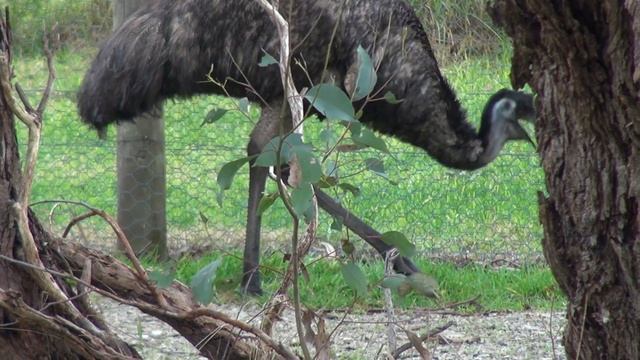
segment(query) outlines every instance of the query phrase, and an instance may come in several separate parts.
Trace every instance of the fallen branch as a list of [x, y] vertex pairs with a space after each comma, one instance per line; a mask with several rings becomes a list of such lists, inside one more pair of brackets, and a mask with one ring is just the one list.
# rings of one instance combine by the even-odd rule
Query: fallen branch
[[[455, 324], [453, 321], [450, 321], [441, 326], [432, 329], [427, 333], [419, 337], [419, 342], [422, 343], [430, 338], [443, 332]], [[414, 345], [411, 341], [399, 347], [393, 352], [392, 357], [395, 359], [399, 358], [402, 353], [414, 347]]]
[[[60, 262], [67, 262], [73, 271], [75, 277], [79, 277], [83, 270], [86, 259], [90, 259], [92, 263], [91, 280], [93, 288], [123, 304], [133, 306], [150, 315], [163, 321], [172, 327], [191, 343], [198, 348], [202, 355], [212, 359], [253, 359], [260, 356], [293, 359], [298, 358], [291, 350], [274, 340], [259, 329], [239, 321], [211, 308], [205, 308], [194, 301], [190, 288], [176, 281], [167, 288], [159, 290], [166, 301], [164, 305], [159, 304], [156, 298], [142, 280], [132, 273], [127, 266], [111, 256], [86, 248], [81, 245], [55, 240], [50, 244], [61, 256]], [[236, 333], [237, 328], [252, 335], [254, 340], [244, 335], [241, 340]]]

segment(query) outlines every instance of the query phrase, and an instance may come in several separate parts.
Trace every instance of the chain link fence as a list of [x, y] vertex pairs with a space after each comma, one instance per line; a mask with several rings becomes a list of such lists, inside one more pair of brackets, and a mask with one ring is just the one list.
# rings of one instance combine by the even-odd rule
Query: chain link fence
[[[341, 154], [343, 180], [361, 189], [360, 196], [331, 191], [351, 211], [381, 232], [393, 230], [405, 233], [417, 246], [422, 255], [490, 261], [501, 259], [524, 262], [537, 261], [541, 258], [541, 228], [538, 222], [537, 192], [544, 189], [543, 176], [535, 150], [525, 144], [510, 144], [493, 164], [476, 172], [464, 172], [448, 169], [436, 163], [420, 150], [387, 138], [392, 154], [384, 156], [369, 150]], [[195, 245], [212, 244], [216, 247], [238, 248], [244, 239], [248, 185], [247, 167], [239, 172], [231, 189], [225, 193], [222, 206], [218, 206], [216, 176], [222, 164], [244, 156], [249, 132], [259, 112], [254, 106], [251, 113], [254, 120], [249, 120], [232, 112], [217, 123], [201, 126], [204, 116], [214, 107], [234, 108], [236, 102], [232, 99], [203, 96], [189, 99], [169, 102], [165, 105], [167, 177], [167, 216], [169, 248], [181, 250]], [[33, 198], [35, 212], [51, 227], [54, 233], [61, 234], [71, 219], [83, 213], [79, 206], [41, 202], [47, 200], [82, 201], [115, 215], [117, 198], [115, 130], [110, 129], [106, 140], [99, 140], [95, 133], [79, 122], [75, 105], [75, 93], [96, 48], [69, 42], [57, 57], [58, 81], [44, 120], [44, 128]], [[499, 71], [469, 68], [447, 67], [445, 73], [458, 89], [460, 99], [469, 109], [470, 118], [478, 118], [483, 102], [498, 88], [508, 84], [508, 66], [498, 60], [494, 62]], [[291, 221], [279, 201], [263, 216], [263, 238], [267, 251], [281, 248], [288, 243]], [[19, 55], [16, 61], [17, 79], [34, 99], [39, 96], [46, 73], [35, 44], [33, 54]], [[91, 218], [72, 229], [70, 236], [81, 241], [108, 248], [115, 245], [115, 237], [101, 220]], [[332, 219], [322, 214], [318, 234], [321, 239], [339, 247], [340, 239], [350, 234], [331, 230]], [[387, 176], [391, 181], [362, 170], [366, 158], [383, 158]], [[307, 139], [321, 149], [320, 130], [329, 125], [325, 122], [311, 121], [307, 127]], [[369, 251], [363, 242], [355, 241], [363, 251]], [[274, 184], [268, 184], [267, 191], [275, 191]], [[466, 76], [475, 77], [478, 81], [468, 81]], [[26, 139], [22, 128], [20, 138]]]

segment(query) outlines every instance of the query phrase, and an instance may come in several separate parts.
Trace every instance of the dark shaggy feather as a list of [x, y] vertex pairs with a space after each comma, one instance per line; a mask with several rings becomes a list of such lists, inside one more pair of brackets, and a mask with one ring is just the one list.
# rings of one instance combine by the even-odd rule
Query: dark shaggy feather
[[[207, 74], [221, 82], [231, 79], [250, 84], [265, 101], [269, 102], [282, 96], [282, 87], [277, 66], [259, 67], [258, 63], [265, 51], [277, 57], [278, 41], [275, 29], [269, 17], [253, 0], [160, 0], [138, 11], [105, 42], [86, 75], [79, 93], [78, 102], [81, 119], [100, 130], [114, 121], [128, 120], [148, 110], [155, 104], [172, 97], [185, 97], [200, 93], [221, 93], [221, 89], [207, 80]], [[378, 87], [386, 83], [384, 91], [391, 91], [402, 101], [399, 105], [381, 101], [370, 103], [365, 109], [362, 121], [377, 130], [423, 148], [432, 156], [447, 166], [462, 168], [476, 168], [482, 142], [475, 130], [468, 122], [454, 92], [440, 72], [425, 32], [411, 7], [404, 0], [350, 0], [341, 8], [342, 0], [295, 0], [290, 17], [294, 57], [305, 64], [306, 72], [294, 65], [294, 80], [299, 87], [310, 86], [307, 75], [316, 83], [321, 77], [327, 53], [330, 49], [329, 67], [336, 70], [344, 79], [356, 60], [356, 49], [360, 44], [379, 62]], [[235, 81], [227, 81], [226, 91], [233, 96], [247, 96], [254, 101], [259, 99], [245, 86]], [[281, 12], [289, 10], [289, 1], [281, 1]], [[330, 35], [336, 23], [338, 27], [335, 39], [331, 43]]]

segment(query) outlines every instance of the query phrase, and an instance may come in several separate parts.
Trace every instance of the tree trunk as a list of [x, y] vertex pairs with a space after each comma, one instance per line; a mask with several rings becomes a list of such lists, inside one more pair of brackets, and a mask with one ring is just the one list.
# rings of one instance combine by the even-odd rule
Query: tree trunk
[[[25, 239], [21, 238], [15, 205], [20, 201], [19, 196], [23, 182], [13, 114], [8, 102], [12, 99], [11, 87], [9, 83], [11, 58], [10, 43], [11, 35], [4, 17], [0, 17], [0, 60], [0, 92], [0, 254], [3, 258], [0, 262], [0, 338], [1, 359], [91, 359], [95, 358], [128, 359], [139, 357], [135, 350], [111, 334], [98, 315], [91, 312], [86, 297], [73, 290], [62, 278], [55, 278], [56, 283], [52, 287], [58, 288], [69, 300], [59, 304], [52, 300], [55, 296], [39, 287], [33, 276], [33, 264], [28, 264], [25, 259]], [[29, 227], [42, 264], [49, 269], [61, 271], [59, 267], [52, 263], [52, 256], [55, 252], [43, 245], [51, 240], [34, 217], [29, 216]], [[81, 314], [90, 314], [86, 318]]]
[[568, 298], [567, 321], [564, 337], [564, 343], [568, 357], [574, 359], [640, 359], [640, 5], [635, 1], [608, 0], [557, 1], [539, 0], [497, 0], [491, 10], [493, 17], [513, 39], [514, 47], [512, 81], [516, 88], [528, 83], [537, 94], [538, 122], [536, 127], [538, 146], [545, 174], [548, 195], [540, 195], [540, 218], [544, 228], [544, 253], [556, 279]]
[[[118, 216], [118, 222], [129, 239], [134, 250], [138, 254], [151, 254], [161, 259], [167, 258], [166, 191], [166, 167], [164, 125], [161, 106], [157, 106], [154, 110], [136, 118], [134, 122], [121, 123], [117, 130]], [[114, 29], [118, 28], [130, 15], [148, 0], [113, 0], [114, 15], [113, 24]]]

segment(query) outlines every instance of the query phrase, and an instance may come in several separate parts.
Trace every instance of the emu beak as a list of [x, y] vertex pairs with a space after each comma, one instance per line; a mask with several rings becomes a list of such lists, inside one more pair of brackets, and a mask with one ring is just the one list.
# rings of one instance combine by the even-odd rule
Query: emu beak
[[[535, 148], [536, 146], [526, 130], [517, 120], [513, 120], [508, 122], [509, 126], [508, 125], [508, 130], [510, 139], [515, 140], [523, 140], [527, 141]], [[530, 121], [532, 120], [526, 119], [522, 119], [525, 120]]]
[[520, 120], [535, 124], [536, 117], [536, 113], [533, 96], [529, 94], [521, 92], [516, 92], [513, 98], [516, 103], [516, 107], [515, 116], [517, 120], [513, 122], [515, 128], [513, 130], [517, 137], [516, 140], [526, 140], [535, 148], [536, 146], [523, 126], [517, 121]]

